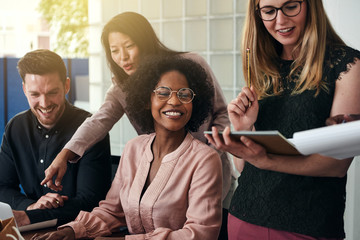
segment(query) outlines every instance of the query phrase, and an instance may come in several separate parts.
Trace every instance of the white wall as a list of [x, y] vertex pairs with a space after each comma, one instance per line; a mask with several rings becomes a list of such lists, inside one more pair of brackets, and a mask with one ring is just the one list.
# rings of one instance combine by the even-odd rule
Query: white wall
[[324, 5], [326, 9], [328, 16], [332, 22], [333, 26], [337, 32], [348, 45], [357, 49], [360, 49], [360, 29], [359, 25], [360, 21], [359, 15], [360, 5], [360, 0], [323, 0]]
[[[323, 0], [327, 13], [336, 31], [348, 45], [356, 49], [360, 50], [360, 26], [359, 28], [360, 20], [359, 15], [360, 5], [360, 1], [356, 0]], [[345, 217], [345, 224], [346, 240], [356, 240], [360, 239], [360, 166], [360, 157], [357, 157], [353, 162], [348, 172], [347, 195]]]

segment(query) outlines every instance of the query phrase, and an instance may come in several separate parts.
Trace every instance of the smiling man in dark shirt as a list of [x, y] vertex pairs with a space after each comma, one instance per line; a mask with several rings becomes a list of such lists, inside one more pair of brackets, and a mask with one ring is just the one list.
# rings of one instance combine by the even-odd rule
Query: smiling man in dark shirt
[[[29, 103], [30, 109], [14, 116], [7, 125], [3, 136], [0, 154], [0, 201], [8, 203], [14, 211], [15, 220], [19, 226], [52, 219], [58, 219], [58, 225], [71, 221], [77, 216], [80, 210], [90, 211], [104, 198], [111, 184], [111, 170], [109, 137], [107, 136], [84, 154], [81, 160], [73, 164], [69, 163], [67, 172], [63, 180], [63, 190], [55, 192], [45, 186], [41, 186], [40, 182], [44, 177], [44, 172], [63, 147], [70, 139], [80, 125], [91, 114], [70, 104], [65, 97], [70, 88], [70, 79], [66, 77], [66, 67], [60, 56], [50, 50], [36, 50], [26, 54], [18, 63], [18, 70], [23, 82], [23, 90]], [[19, 183], [23, 187], [24, 193], [20, 191]]]

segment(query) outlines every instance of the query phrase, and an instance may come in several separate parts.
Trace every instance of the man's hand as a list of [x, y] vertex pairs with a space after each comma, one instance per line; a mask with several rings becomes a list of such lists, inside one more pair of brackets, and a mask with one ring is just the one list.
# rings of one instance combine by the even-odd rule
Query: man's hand
[[47, 194], [43, 196], [36, 202], [32, 204], [27, 207], [27, 210], [40, 209], [51, 209], [60, 207], [64, 206], [64, 201], [68, 200], [68, 197], [63, 195], [60, 195], [56, 193], [47, 193]]
[[[46, 184], [46, 186], [55, 191], [61, 191], [63, 187], [61, 184], [62, 179], [66, 172], [67, 168], [67, 162], [76, 158], [78, 154], [76, 154], [71, 151], [67, 149], [62, 149], [61, 151], [56, 157], [52, 163], [45, 171], [45, 177], [40, 184], [42, 185]], [[52, 179], [56, 174], [55, 184], [54, 184]]]

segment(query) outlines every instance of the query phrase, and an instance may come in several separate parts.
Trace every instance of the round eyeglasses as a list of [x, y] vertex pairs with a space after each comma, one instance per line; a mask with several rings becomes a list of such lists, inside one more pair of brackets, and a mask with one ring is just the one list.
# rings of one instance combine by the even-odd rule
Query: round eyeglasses
[[173, 91], [171, 88], [163, 86], [162, 86], [160, 87], [159, 87], [154, 90], [153, 91], [159, 100], [164, 101], [166, 101], [170, 99], [172, 95], [172, 93], [176, 93], [177, 97], [178, 98], [180, 102], [184, 103], [184, 104], [192, 102], [192, 99], [193, 101], [195, 95], [193, 91], [189, 88], [182, 88], [177, 91]]
[[267, 6], [257, 9], [257, 11], [261, 19], [265, 21], [270, 21], [274, 20], [277, 16], [278, 12], [278, 10], [281, 10], [284, 15], [288, 17], [294, 17], [298, 15], [301, 11], [301, 3], [304, 1], [289, 1], [279, 8], [278, 8], [271, 6]]

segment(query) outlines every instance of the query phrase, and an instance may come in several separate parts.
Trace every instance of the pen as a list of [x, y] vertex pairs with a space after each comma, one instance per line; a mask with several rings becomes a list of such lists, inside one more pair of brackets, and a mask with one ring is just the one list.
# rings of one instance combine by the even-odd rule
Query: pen
[[[247, 72], [247, 84], [250, 89], [251, 87], [251, 80], [250, 65], [250, 50], [248, 47], [246, 50], [246, 56]], [[249, 107], [251, 107], [251, 102], [250, 100], [248, 108]]]
[[247, 70], [247, 84], [249, 88], [251, 87], [251, 83], [250, 68], [250, 50], [248, 47], [246, 50], [246, 54]]

